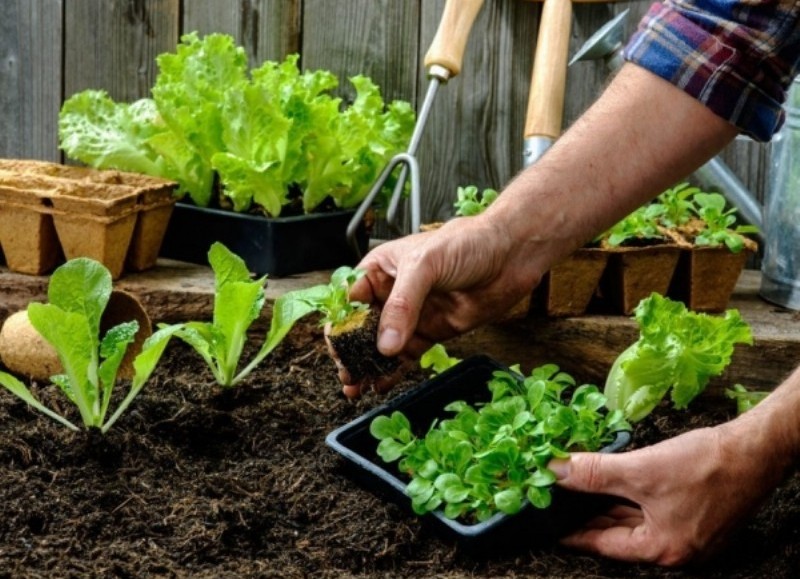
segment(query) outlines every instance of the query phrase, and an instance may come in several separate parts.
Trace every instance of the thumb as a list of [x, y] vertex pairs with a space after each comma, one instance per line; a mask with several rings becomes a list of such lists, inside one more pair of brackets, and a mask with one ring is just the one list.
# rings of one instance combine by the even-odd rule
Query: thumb
[[554, 472], [559, 486], [579, 492], [614, 495], [628, 498], [629, 490], [626, 477], [623, 470], [623, 464], [619, 456], [611, 454], [591, 453], [572, 453], [568, 459], [553, 459], [547, 467]]

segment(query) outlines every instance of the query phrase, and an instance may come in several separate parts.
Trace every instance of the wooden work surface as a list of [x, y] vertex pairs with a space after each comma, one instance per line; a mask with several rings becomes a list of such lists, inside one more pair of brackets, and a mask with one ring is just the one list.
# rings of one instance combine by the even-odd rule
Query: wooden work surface
[[[638, 328], [634, 320], [625, 316], [589, 315], [584, 317], [554, 319], [537, 316], [485, 327], [468, 333], [446, 344], [452, 353], [461, 357], [484, 352], [507, 364], [520, 363], [524, 369], [551, 361], [583, 380], [600, 383], [615, 357], [637, 338]], [[730, 304], [730, 308], [737, 308], [753, 329], [755, 345], [738, 347], [727, 373], [711, 385], [717, 387], [737, 382], [759, 389], [773, 388], [800, 360], [800, 313], [769, 304], [758, 296], [760, 272], [748, 270], [743, 273]], [[154, 321], [169, 322], [211, 318], [213, 302], [213, 278], [210, 268], [161, 259], [155, 269], [146, 272], [128, 275], [115, 282], [115, 288], [124, 290], [137, 296]], [[11, 273], [0, 267], [0, 322], [12, 313], [25, 308], [29, 301], [45, 301], [48, 278]], [[267, 289], [268, 302], [287, 291], [329, 281], [329, 272], [315, 272], [298, 276], [270, 279]], [[269, 319], [270, 311], [267, 306], [262, 323]]]

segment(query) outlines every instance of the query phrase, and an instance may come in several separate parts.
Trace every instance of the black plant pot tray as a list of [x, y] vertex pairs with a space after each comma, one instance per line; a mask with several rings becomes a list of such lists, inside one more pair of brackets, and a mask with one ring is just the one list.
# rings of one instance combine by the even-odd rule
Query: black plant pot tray
[[[346, 229], [355, 211], [341, 211], [275, 218], [271, 218], [216, 209], [202, 208], [183, 203], [176, 203], [160, 252], [161, 256], [188, 262], [206, 265], [208, 250], [215, 241], [219, 241], [245, 261], [249, 269], [258, 275], [267, 274], [281, 276], [336, 268], [343, 265], [354, 265], [358, 259], [346, 238]], [[368, 233], [362, 221], [356, 235], [362, 254], [367, 250]]]
[[[455, 400], [463, 400], [472, 404], [491, 399], [487, 384], [495, 370], [508, 371], [507, 367], [486, 356], [475, 356], [464, 361], [445, 372], [404, 393], [330, 433], [325, 440], [328, 445], [344, 457], [348, 475], [361, 485], [381, 496], [411, 510], [411, 500], [404, 492], [408, 479], [403, 480], [394, 463], [386, 464], [376, 453], [378, 442], [369, 432], [370, 423], [377, 415], [389, 415], [395, 411], [402, 411], [410, 421], [415, 435], [423, 437], [435, 419], [442, 419], [453, 415], [443, 410], [447, 404]], [[497, 552], [549, 542], [574, 530], [610, 505], [611, 497], [578, 493], [556, 487], [552, 489], [552, 504], [546, 509], [538, 509], [526, 501], [521, 511], [513, 516], [500, 513], [481, 523], [467, 524], [446, 518], [441, 509], [424, 516], [424, 520], [444, 537], [482, 552]], [[614, 442], [601, 450], [606, 453], [619, 451], [629, 444], [631, 437], [629, 432], [619, 432]]]

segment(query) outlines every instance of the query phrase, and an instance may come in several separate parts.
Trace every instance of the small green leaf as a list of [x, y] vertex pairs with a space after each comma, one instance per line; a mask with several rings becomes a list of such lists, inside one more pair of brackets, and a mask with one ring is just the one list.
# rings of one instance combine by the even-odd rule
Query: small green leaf
[[520, 490], [517, 488], [511, 488], [499, 492], [494, 495], [494, 500], [495, 504], [500, 511], [506, 514], [516, 514], [521, 509], [522, 501], [522, 496]]

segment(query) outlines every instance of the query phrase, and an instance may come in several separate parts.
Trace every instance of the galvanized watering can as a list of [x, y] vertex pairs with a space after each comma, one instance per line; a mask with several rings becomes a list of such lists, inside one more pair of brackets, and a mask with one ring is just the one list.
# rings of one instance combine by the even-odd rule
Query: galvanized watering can
[[772, 145], [770, 182], [764, 215], [765, 244], [760, 295], [769, 301], [796, 310], [800, 309], [800, 75], [792, 83], [785, 106], [786, 122], [778, 134], [773, 138]]

